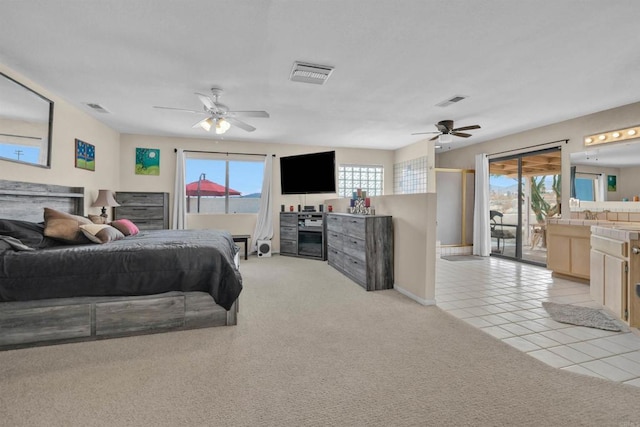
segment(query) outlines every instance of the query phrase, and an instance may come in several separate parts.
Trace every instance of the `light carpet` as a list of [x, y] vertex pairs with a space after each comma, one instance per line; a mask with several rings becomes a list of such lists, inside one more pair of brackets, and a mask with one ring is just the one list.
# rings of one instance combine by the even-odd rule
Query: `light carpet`
[[541, 304], [549, 314], [553, 320], [558, 322], [606, 330], [613, 331], [621, 331], [625, 328], [614, 318], [610, 315], [602, 310], [569, 304], [560, 304], [546, 301]]
[[252, 257], [241, 264], [245, 287], [240, 300], [239, 325], [108, 340], [0, 352], [0, 426], [515, 426], [564, 425], [603, 426], [638, 425], [639, 388], [554, 369], [432, 306], [424, 307], [393, 290], [367, 292], [321, 261], [275, 256], [268, 258]]

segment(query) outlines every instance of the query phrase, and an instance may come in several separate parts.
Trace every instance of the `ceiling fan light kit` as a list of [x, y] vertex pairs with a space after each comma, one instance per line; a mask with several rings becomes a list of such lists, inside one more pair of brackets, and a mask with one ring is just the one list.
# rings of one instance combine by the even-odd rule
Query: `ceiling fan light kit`
[[454, 136], [465, 138], [472, 136], [471, 134], [462, 132], [460, 131], [464, 131], [482, 128], [478, 125], [464, 126], [465, 127], [454, 128], [454, 120], [442, 120], [435, 125], [438, 131], [412, 133], [412, 135], [435, 134], [437, 135], [430, 139], [430, 141], [438, 140], [438, 142], [443, 143], [451, 143]]
[[453, 139], [451, 134], [441, 134], [439, 135], [438, 136], [438, 142], [441, 143], [451, 143]]
[[210, 131], [214, 127], [216, 134], [224, 134], [230, 129], [232, 125], [249, 132], [254, 132], [256, 128], [238, 119], [239, 116], [262, 118], [270, 118], [269, 114], [265, 111], [232, 111], [225, 105], [218, 102], [223, 90], [217, 87], [210, 88], [212, 97], [201, 93], [195, 93], [204, 106], [202, 111], [179, 108], [156, 106], [153, 108], [173, 110], [208, 115], [205, 119], [199, 121], [191, 127], [195, 128], [200, 127], [206, 131]]
[[231, 126], [231, 124], [223, 118], [219, 118], [216, 123], [216, 128], [215, 130], [216, 134], [223, 134], [227, 132]]

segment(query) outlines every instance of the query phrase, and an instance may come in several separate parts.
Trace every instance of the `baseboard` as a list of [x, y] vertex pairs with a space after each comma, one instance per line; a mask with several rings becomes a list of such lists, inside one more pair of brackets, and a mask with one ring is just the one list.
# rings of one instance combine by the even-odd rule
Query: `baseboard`
[[394, 284], [394, 289], [402, 294], [415, 301], [422, 305], [428, 306], [432, 305], [436, 305], [436, 301], [435, 299], [429, 300], [421, 298], [406, 290]]

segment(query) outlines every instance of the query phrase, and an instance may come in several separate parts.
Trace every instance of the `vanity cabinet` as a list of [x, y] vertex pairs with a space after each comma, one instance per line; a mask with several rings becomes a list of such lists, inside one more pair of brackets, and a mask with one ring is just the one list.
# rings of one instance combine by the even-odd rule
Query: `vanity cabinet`
[[547, 236], [547, 268], [556, 273], [581, 279], [590, 279], [590, 237], [591, 235], [590, 226], [586, 225], [582, 225], [549, 223], [546, 230]]
[[593, 299], [603, 305], [619, 318], [623, 320], [628, 320], [627, 298], [628, 248], [628, 242], [597, 235], [592, 235], [591, 240], [591, 252], [590, 256], [591, 266], [590, 295]]
[[393, 269], [393, 238], [392, 217], [379, 215], [361, 215], [334, 213], [326, 214], [327, 229], [328, 263], [333, 267], [354, 281], [368, 291], [373, 290], [392, 289], [394, 280]]
[[618, 318], [633, 327], [640, 327], [640, 227], [628, 225], [608, 226], [610, 227], [597, 226], [591, 227], [591, 270], [590, 293], [592, 298], [601, 304]]

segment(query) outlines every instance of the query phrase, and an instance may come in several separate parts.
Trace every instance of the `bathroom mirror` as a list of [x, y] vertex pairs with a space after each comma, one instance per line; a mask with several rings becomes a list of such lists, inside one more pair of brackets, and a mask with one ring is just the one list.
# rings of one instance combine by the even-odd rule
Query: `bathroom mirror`
[[585, 147], [585, 151], [570, 154], [572, 170], [572, 183], [577, 193], [575, 197], [581, 200], [590, 201], [632, 201], [634, 197], [640, 194], [640, 139], [608, 145]]
[[46, 168], [50, 167], [51, 142], [53, 114], [53, 102], [15, 80], [0, 72], [0, 160], [9, 161], [37, 166]]

